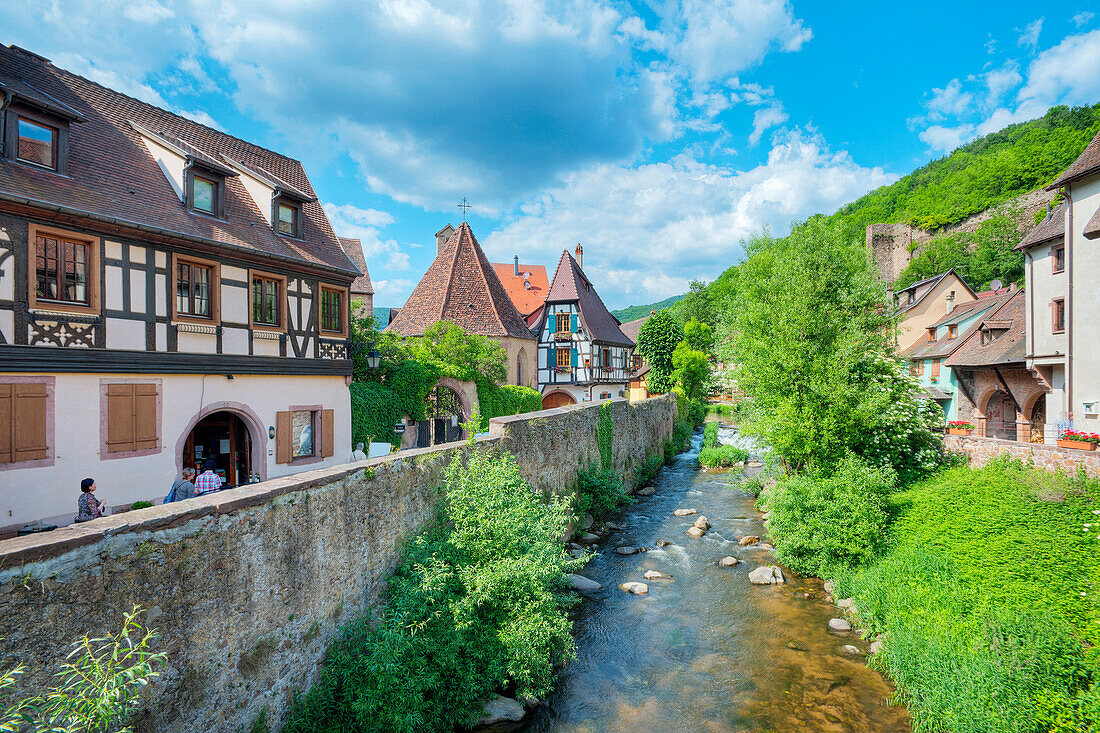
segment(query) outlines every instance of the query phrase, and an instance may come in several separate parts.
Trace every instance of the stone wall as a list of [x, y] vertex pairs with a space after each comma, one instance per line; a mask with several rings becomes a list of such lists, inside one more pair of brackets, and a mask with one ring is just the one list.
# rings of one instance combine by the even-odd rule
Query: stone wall
[[[147, 622], [162, 635], [157, 646], [168, 653], [169, 664], [151, 690], [149, 707], [138, 716], [138, 731], [236, 731], [246, 729], [264, 708], [274, 728], [280, 723], [291, 691], [307, 689], [338, 628], [378, 604], [384, 581], [398, 560], [402, 541], [417, 532], [432, 515], [445, 465], [472, 447], [461, 443], [427, 449], [402, 451], [382, 458], [304, 473], [169, 505], [130, 512], [44, 533], [0, 542], [0, 665], [26, 665], [20, 692], [39, 689], [76, 639], [118, 628], [122, 613], [136, 604], [148, 609]], [[596, 444], [597, 404], [562, 408], [492, 420], [490, 433], [478, 443], [510, 449], [536, 491], [562, 493], [574, 486], [578, 470], [599, 460]], [[621, 399], [612, 403], [614, 465], [629, 478], [643, 457], [660, 452], [672, 431], [677, 405], [670, 395], [631, 404]]]
[[1052, 472], [1063, 471], [1069, 475], [1076, 475], [1079, 469], [1083, 469], [1090, 478], [1100, 478], [1100, 452], [1060, 448], [1053, 445], [1037, 444], [989, 438], [947, 435], [945, 439], [945, 445], [949, 451], [965, 453], [971, 466], [978, 467], [984, 466], [991, 460], [1002, 455], [1025, 461], [1032, 461], [1036, 467]]

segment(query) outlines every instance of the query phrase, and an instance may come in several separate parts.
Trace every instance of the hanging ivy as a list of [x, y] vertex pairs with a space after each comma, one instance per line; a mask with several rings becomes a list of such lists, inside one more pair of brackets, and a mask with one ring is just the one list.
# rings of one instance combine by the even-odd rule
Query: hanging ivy
[[610, 401], [600, 405], [597, 426], [597, 443], [600, 454], [601, 468], [605, 472], [611, 470], [613, 463], [612, 445], [613, 437], [613, 421], [610, 414]]

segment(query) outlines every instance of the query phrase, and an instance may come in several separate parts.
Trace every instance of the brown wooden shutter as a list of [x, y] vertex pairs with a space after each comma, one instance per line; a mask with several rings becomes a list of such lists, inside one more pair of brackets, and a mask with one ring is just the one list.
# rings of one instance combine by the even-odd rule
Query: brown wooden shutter
[[334, 409], [321, 410], [321, 457], [330, 457], [334, 455]]
[[124, 383], [113, 383], [107, 385], [107, 452], [111, 453], [134, 450], [135, 441], [134, 418], [134, 384]]
[[288, 411], [281, 411], [276, 413], [276, 464], [285, 464], [290, 462], [291, 454], [292, 428], [292, 413]]
[[47, 405], [47, 385], [40, 383], [16, 383], [0, 385], [0, 463], [5, 463], [45, 459], [48, 454], [46, 423]]
[[11, 463], [13, 459], [13, 422], [14, 415], [13, 392], [13, 384], [0, 384], [0, 463]]
[[931, 380], [938, 380], [940, 373], [940, 359], [933, 359], [931, 365]]
[[156, 449], [158, 443], [157, 428], [157, 384], [134, 384], [134, 450]]

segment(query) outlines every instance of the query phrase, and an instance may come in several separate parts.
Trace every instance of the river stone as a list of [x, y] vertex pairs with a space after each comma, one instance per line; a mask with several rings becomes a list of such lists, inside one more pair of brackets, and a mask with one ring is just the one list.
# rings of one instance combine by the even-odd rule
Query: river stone
[[638, 548], [629, 546], [621, 546], [615, 548], [614, 552], [620, 555], [629, 556], [638, 553]]
[[850, 623], [846, 620], [842, 618], [833, 618], [828, 623], [828, 631], [840, 634], [846, 634], [850, 632], [852, 628]]
[[655, 542], [657, 548], [663, 548], [674, 544], [669, 541], [663, 540], [659, 540]]
[[778, 566], [762, 566], [755, 569], [749, 573], [749, 580], [754, 584], [766, 585], [773, 584], [781, 584], [786, 581], [781, 570]]
[[498, 695], [485, 704], [482, 717], [478, 720], [476, 725], [486, 727], [508, 722], [520, 722], [526, 713], [524, 706], [516, 700]]
[[737, 558], [732, 556], [727, 556], [722, 558], [718, 562], [719, 566], [724, 567], [731, 567], [737, 565], [741, 561]]
[[747, 464], [747, 468], [759, 468], [763, 467], [763, 463], [759, 461], [754, 460], [750, 460]]
[[695, 526], [693, 526], [688, 529], [686, 533], [694, 538], [700, 538], [705, 535], [706, 531]]
[[602, 584], [583, 576], [575, 574], [567, 574], [566, 577], [569, 582], [571, 588], [576, 591], [586, 593], [598, 591], [602, 588]]
[[637, 496], [646, 497], [652, 496], [656, 490], [654, 486], [650, 485], [638, 489], [635, 493]]
[[594, 523], [594, 519], [591, 514], [587, 513], [586, 512], [579, 527], [581, 531], [587, 530], [592, 527]]
[[823, 584], [824, 589], [827, 594], [834, 595], [834, 590], [835, 588], [833, 580], [826, 580]]
[[616, 523], [610, 521], [606, 521], [605, 525], [608, 529], [617, 531], [622, 529], [622, 526]]
[[869, 647], [869, 653], [873, 655], [881, 652], [884, 646], [884, 642], [880, 639], [877, 639], [871, 643]]
[[844, 654], [854, 656], [858, 656], [863, 655], [863, 651], [856, 646], [849, 644], [847, 644], [842, 646], [840, 651]]
[[758, 543], [760, 538], [756, 536], [743, 536], [738, 542], [740, 546], [746, 546]]
[[711, 525], [708, 520], [705, 516], [699, 516], [693, 523], [693, 527], [695, 527], [706, 531], [710, 529]]
[[841, 609], [847, 611], [855, 611], [855, 601], [851, 598], [845, 598], [837, 601], [836, 606]]
[[681, 517], [692, 515], [697, 513], [697, 510], [692, 508], [690, 509], [681, 508], [673, 511], [674, 516]]
[[769, 550], [774, 549], [772, 545], [768, 543], [762, 543], [759, 545], [760, 549]]
[[796, 640], [791, 640], [786, 644], [787, 648], [797, 651], [804, 652], [809, 650], [807, 646], [801, 642]]
[[645, 572], [643, 577], [647, 580], [671, 579], [671, 576], [655, 570], [649, 570]]
[[649, 590], [648, 585], [640, 582], [628, 582], [626, 583], [620, 584], [619, 588], [624, 591], [636, 595], [647, 595]]
[[579, 559], [587, 557], [589, 553], [585, 550], [581, 548], [577, 548], [575, 549], [571, 549], [568, 551], [574, 559]]
[[578, 538], [581, 544], [589, 545], [594, 544], [598, 542], [602, 539], [599, 535], [592, 533], [587, 533]]

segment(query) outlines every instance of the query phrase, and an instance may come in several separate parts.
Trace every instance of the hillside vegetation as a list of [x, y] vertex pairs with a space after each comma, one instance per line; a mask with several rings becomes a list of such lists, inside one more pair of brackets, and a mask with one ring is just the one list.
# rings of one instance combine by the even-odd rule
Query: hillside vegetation
[[670, 307], [685, 296], [681, 295], [675, 295], [658, 302], [646, 305], [632, 305], [622, 309], [611, 311], [614, 316], [624, 323], [649, 315], [651, 311], [664, 309]]

